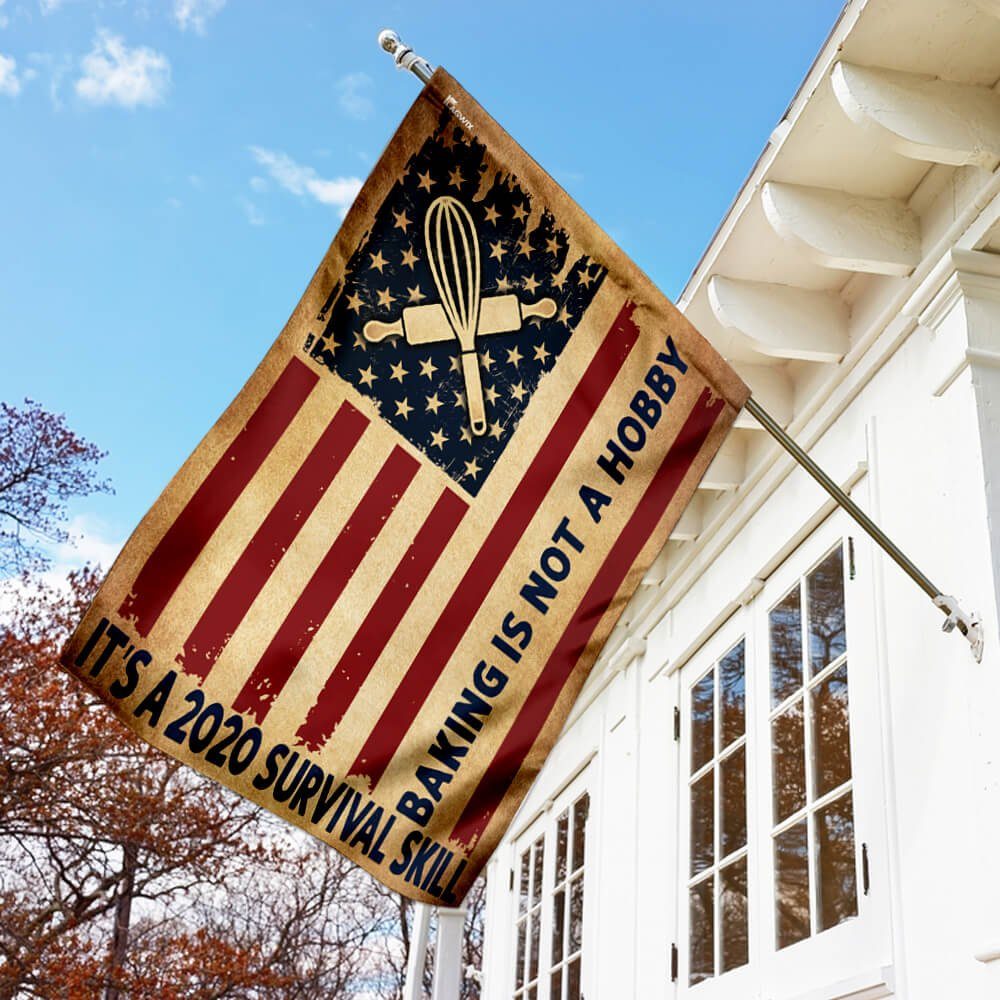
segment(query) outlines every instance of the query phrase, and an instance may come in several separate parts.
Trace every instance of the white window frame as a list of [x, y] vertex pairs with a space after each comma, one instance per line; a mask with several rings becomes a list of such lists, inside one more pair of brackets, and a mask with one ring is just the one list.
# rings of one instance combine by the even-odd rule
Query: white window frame
[[[875, 587], [870, 544], [860, 537], [846, 516], [838, 512], [820, 527], [772, 575], [754, 600], [757, 658], [752, 680], [761, 709], [754, 715], [759, 780], [756, 789], [762, 848], [759, 852], [760, 884], [770, 890], [757, 902], [758, 923], [765, 946], [762, 950], [764, 983], [780, 983], [792, 995], [824, 982], [836, 982], [890, 962], [888, 927], [888, 862], [885, 834], [878, 653], [873, 612]], [[858, 915], [820, 933], [814, 926], [812, 936], [778, 951], [775, 944], [774, 857], [771, 839], [773, 788], [769, 720], [771, 708], [768, 613], [801, 578], [805, 578], [839, 543], [843, 546], [845, 616], [851, 739], [851, 760]], [[869, 880], [867, 895], [864, 886], [863, 845], [867, 845]]]
[[[594, 789], [589, 781], [592, 768], [586, 767], [562, 788], [542, 814], [535, 818], [514, 840], [512, 857], [513, 879], [511, 906], [508, 925], [510, 929], [510, 950], [507, 958], [508, 986], [503, 995], [513, 999], [517, 988], [516, 973], [521, 857], [541, 836], [544, 842], [537, 1000], [561, 1000], [550, 995], [551, 973], [558, 962], [553, 955], [553, 905], [556, 881], [556, 842], [559, 817], [567, 810], [571, 811], [581, 795], [588, 794], [590, 799], [585, 829], [583, 870], [584, 896], [581, 959], [581, 997], [587, 997], [591, 962], [589, 957], [594, 887], [593, 882], [595, 850], [594, 839], [596, 829]], [[567, 920], [563, 933], [568, 937], [569, 927]], [[571, 859], [572, 853], [572, 839], [567, 848]], [[564, 973], [563, 992], [567, 990]]]
[[[769, 577], [761, 590], [731, 617], [680, 671], [678, 701], [681, 723], [677, 857], [677, 996], [715, 1000], [740, 1000], [759, 995], [796, 997], [828, 984], [845, 981], [891, 963], [887, 842], [885, 828], [878, 648], [874, 618], [875, 587], [870, 544], [839, 511], [835, 513], [798, 546]], [[770, 655], [769, 610], [829, 554], [838, 542], [843, 546], [851, 739], [851, 760], [858, 915], [828, 929], [780, 950], [776, 949], [772, 797]], [[744, 636], [746, 643], [746, 670], [749, 965], [689, 986], [690, 777], [691, 743], [691, 693], [695, 684]], [[869, 887], [865, 894], [862, 847], [867, 844]]]
[[[539, 817], [518, 840], [515, 850], [513, 886], [514, 893], [512, 918], [513, 936], [513, 953], [511, 957], [511, 988], [507, 995], [511, 998], [527, 998], [532, 995], [529, 989], [531, 981], [535, 983], [535, 997], [546, 972], [546, 957], [547, 953], [545, 931], [547, 902], [546, 887], [546, 875], [549, 864], [548, 852], [550, 839], [547, 835], [545, 817]], [[528, 874], [529, 886], [525, 914], [521, 914], [520, 903], [522, 859], [525, 854], [529, 857]], [[539, 928], [539, 953], [535, 962], [535, 980], [528, 979], [531, 967], [532, 937], [530, 929], [536, 921]], [[533, 905], [534, 883], [536, 874], [535, 855], [536, 845], [541, 845], [543, 862], [538, 900]], [[523, 956], [519, 956], [518, 945], [522, 921], [526, 922], [526, 937]], [[518, 965], [523, 964], [523, 983], [518, 985]]]
[[[754, 846], [757, 825], [754, 819], [755, 802], [751, 790], [755, 785], [756, 754], [753, 749], [754, 690], [751, 684], [752, 636], [747, 634], [750, 619], [746, 608], [741, 608], [682, 669], [679, 705], [680, 711], [678, 837], [678, 869], [677, 882], [678, 972], [676, 984], [678, 997], [712, 996], [713, 1000], [742, 1000], [755, 995], [758, 987], [757, 939], [758, 931], [752, 890], [758, 878]], [[695, 685], [735, 647], [742, 638], [746, 642], [745, 655], [746, 728], [745, 733], [746, 773], [748, 918], [748, 964], [694, 985], [690, 985], [690, 903], [689, 899], [691, 826], [690, 784], [692, 743], [691, 734], [691, 696]], [[720, 948], [719, 934], [715, 933], [715, 947], [717, 962]], [[719, 816], [718, 797], [716, 793], [715, 816]], [[716, 822], [715, 843], [719, 843], [719, 830]], [[715, 864], [717, 869], [719, 860], [716, 851]], [[716, 716], [715, 724], [718, 731], [719, 720]]]

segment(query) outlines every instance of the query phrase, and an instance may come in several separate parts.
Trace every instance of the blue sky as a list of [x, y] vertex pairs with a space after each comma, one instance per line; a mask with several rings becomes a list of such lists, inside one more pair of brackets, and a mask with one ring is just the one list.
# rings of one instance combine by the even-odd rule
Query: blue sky
[[0, 398], [14, 402], [27, 395], [66, 415], [72, 427], [110, 452], [104, 466], [117, 494], [88, 500], [74, 511], [83, 555], [104, 555], [125, 537], [249, 375], [288, 317], [340, 223], [345, 207], [419, 90], [415, 79], [398, 71], [374, 43], [379, 28], [391, 26], [433, 63], [443, 63], [669, 294], [676, 297], [839, 14], [841, 0], [715, 0], [705, 3], [413, 3], [226, 0], [0, 0]]

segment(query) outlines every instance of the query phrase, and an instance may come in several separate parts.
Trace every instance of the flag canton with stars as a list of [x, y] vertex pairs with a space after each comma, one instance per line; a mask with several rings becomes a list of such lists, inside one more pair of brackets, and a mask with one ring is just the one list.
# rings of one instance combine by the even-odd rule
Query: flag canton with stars
[[[514, 176], [491, 170], [485, 147], [469, 137], [446, 110], [433, 134], [410, 161], [377, 212], [374, 223], [321, 312], [322, 333], [308, 338], [305, 349], [317, 360], [373, 401], [381, 416], [471, 495], [476, 495], [512, 437], [542, 379], [550, 372], [604, 279], [606, 268], [586, 255], [575, 255], [565, 232], [544, 205], [535, 205]], [[458, 337], [451, 332], [442, 309], [439, 321], [447, 336], [430, 343], [409, 343], [404, 334], [408, 308], [442, 303], [424, 234], [425, 214], [441, 195], [454, 198], [469, 211], [479, 247], [481, 302], [501, 296], [508, 312], [528, 312], [517, 328], [485, 332], [481, 323], [476, 345], [486, 424], [485, 434], [475, 435], [471, 427]], [[370, 323], [397, 324], [395, 333], [372, 340]]]

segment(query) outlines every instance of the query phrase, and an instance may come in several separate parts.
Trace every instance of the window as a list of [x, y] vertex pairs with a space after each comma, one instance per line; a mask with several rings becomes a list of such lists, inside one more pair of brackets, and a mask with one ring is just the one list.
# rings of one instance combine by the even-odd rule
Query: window
[[683, 667], [679, 675], [679, 816], [676, 974], [679, 994], [722, 1000], [740, 1000], [753, 995], [795, 995], [884, 966], [889, 949], [888, 898], [875, 880], [886, 872], [879, 677], [875, 649], [872, 578], [861, 561], [871, 550], [846, 543], [835, 515], [779, 567], [757, 593]]
[[774, 859], [775, 946], [780, 949], [831, 928], [858, 914], [845, 608], [843, 551], [840, 545], [792, 587], [769, 612], [769, 634], [771, 709], [769, 718], [773, 779], [772, 835]]
[[544, 864], [544, 837], [540, 837], [521, 855], [517, 928], [517, 954], [515, 970], [515, 1000], [535, 1000], [538, 986], [543, 874]]
[[550, 978], [550, 1000], [579, 1000], [581, 993], [581, 974], [583, 926], [585, 833], [589, 806], [589, 796], [585, 793], [558, 817], [556, 831], [555, 883], [552, 901], [552, 968]]
[[564, 793], [551, 813], [532, 825], [519, 848], [516, 882], [517, 892], [513, 993], [514, 1000], [583, 1000], [583, 950], [586, 837], [590, 800], [578, 777]]
[[692, 985], [747, 964], [748, 958], [746, 761], [745, 642], [743, 638], [694, 684], [690, 700], [690, 763], [689, 796], [690, 806], [689, 955], [688, 978]]

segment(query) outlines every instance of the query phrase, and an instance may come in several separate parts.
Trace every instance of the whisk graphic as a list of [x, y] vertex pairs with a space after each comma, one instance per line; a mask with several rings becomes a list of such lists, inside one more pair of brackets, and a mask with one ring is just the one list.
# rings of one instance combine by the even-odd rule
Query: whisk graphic
[[438, 196], [427, 209], [424, 224], [424, 236], [430, 270], [445, 314], [461, 349], [461, 368], [465, 387], [472, 433], [482, 436], [487, 430], [482, 385], [475, 342], [479, 324], [481, 280], [481, 265], [479, 243], [474, 221], [467, 208], [458, 200], [449, 196]]
[[489, 295], [481, 298], [481, 265], [480, 248], [474, 221], [468, 209], [454, 197], [440, 196], [433, 201], [425, 214], [424, 227], [425, 246], [430, 269], [440, 302], [405, 307], [397, 319], [390, 322], [372, 319], [364, 324], [363, 335], [368, 342], [377, 343], [401, 335], [408, 345], [417, 347], [457, 340], [460, 348], [461, 365], [472, 432], [479, 437], [486, 433], [487, 427], [481, 378], [475, 344], [481, 337], [518, 331], [529, 318], [550, 319], [558, 312], [555, 301], [547, 296], [532, 302], [522, 302], [516, 294]]

